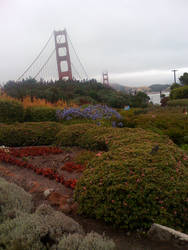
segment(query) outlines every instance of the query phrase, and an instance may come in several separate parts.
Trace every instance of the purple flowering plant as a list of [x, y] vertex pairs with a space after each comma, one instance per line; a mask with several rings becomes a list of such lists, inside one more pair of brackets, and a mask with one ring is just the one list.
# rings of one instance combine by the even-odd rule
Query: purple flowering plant
[[90, 105], [87, 107], [83, 109], [81, 108], [66, 108], [62, 110], [57, 110], [56, 114], [59, 121], [63, 120], [80, 119], [99, 120], [105, 119], [109, 120], [114, 118], [118, 120], [121, 119], [121, 115], [115, 110], [111, 108], [106, 105], [96, 104], [98, 105]]

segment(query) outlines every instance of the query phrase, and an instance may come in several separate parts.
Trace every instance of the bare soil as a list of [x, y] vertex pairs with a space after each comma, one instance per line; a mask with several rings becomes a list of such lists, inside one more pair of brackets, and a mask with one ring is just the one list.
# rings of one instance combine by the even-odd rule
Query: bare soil
[[[71, 217], [76, 220], [79, 224], [83, 226], [85, 232], [89, 232], [94, 231], [99, 233], [104, 234], [114, 240], [117, 246], [117, 250], [173, 250], [178, 249], [166, 243], [163, 243], [152, 241], [136, 233], [129, 233], [123, 230], [118, 230], [113, 228], [113, 225], [108, 225], [101, 221], [80, 216], [76, 213], [77, 209], [77, 203], [74, 202], [73, 197], [73, 189], [68, 188], [61, 184], [42, 176], [37, 174], [31, 170], [0, 162], [0, 176], [4, 178], [8, 181], [16, 184], [21, 187], [32, 195], [35, 206], [36, 207], [43, 203], [49, 204], [56, 209], [68, 214]], [[74, 161], [75, 157], [83, 150], [75, 147], [71, 149], [60, 154], [54, 155], [43, 156], [29, 157], [28, 156], [26, 160], [30, 163], [39, 167], [46, 168], [51, 168], [63, 174], [67, 179], [72, 178], [80, 179], [81, 173], [76, 172], [70, 173], [60, 169], [66, 161]], [[50, 189], [54, 190], [46, 198], [44, 195], [44, 191]]]

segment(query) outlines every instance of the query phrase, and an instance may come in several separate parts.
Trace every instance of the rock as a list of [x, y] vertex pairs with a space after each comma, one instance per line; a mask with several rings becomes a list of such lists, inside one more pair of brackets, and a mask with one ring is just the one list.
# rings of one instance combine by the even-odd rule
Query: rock
[[153, 224], [148, 232], [148, 236], [153, 240], [163, 241], [168, 242], [171, 244], [175, 245], [176, 247], [181, 249], [188, 250], [188, 235], [177, 231], [168, 227], [157, 224]]
[[45, 198], [46, 198], [55, 190], [52, 188], [48, 189], [46, 189], [43, 194], [44, 194]]

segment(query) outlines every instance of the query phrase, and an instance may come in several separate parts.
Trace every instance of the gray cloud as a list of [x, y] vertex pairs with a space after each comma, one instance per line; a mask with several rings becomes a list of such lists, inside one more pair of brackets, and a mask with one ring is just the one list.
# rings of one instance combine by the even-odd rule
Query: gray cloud
[[[151, 83], [170, 83], [173, 81], [172, 68], [180, 68], [179, 75], [187, 68], [188, 46], [187, 47], [188, 36], [187, 28], [188, 18], [187, 12], [188, 6], [188, 0], [130, 0], [103, 0], [99, 1], [89, 0], [39, 0], [35, 1], [31, 0], [0, 0], [0, 31], [1, 35], [0, 58], [0, 82], [6, 81], [10, 79], [16, 79], [30, 63], [40, 50], [52, 31], [55, 29], [62, 29], [66, 27], [76, 49], [89, 75], [100, 80], [102, 70], [109, 70], [110, 81], [128, 85], [148, 85]], [[55, 59], [52, 65], [55, 72]], [[51, 48], [54, 46], [52, 40]]]

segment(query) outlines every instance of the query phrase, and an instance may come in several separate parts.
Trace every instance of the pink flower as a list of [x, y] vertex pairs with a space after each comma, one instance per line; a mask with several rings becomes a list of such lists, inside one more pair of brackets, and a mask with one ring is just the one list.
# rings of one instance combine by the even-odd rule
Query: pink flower
[[99, 157], [102, 155], [102, 152], [100, 152], [95, 155]]

